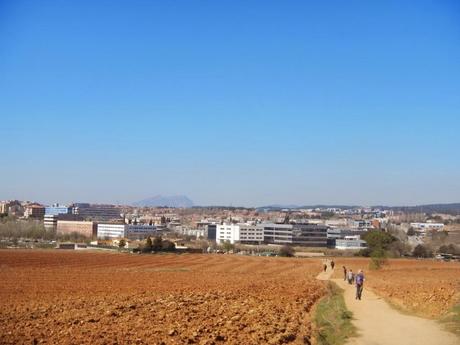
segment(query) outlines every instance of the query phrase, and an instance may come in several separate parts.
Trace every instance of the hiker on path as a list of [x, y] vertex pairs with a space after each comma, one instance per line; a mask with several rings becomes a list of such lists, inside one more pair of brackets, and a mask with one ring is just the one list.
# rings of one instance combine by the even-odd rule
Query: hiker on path
[[331, 260], [330, 266], [331, 264], [331, 269], [334, 270], [334, 268], [335, 264], [333, 260]]
[[348, 282], [350, 285], [353, 284], [354, 280], [355, 277], [353, 272], [351, 268], [349, 271], [348, 269]]
[[360, 269], [357, 274], [355, 279], [356, 287], [356, 299], [361, 300], [361, 297], [363, 289], [364, 280], [365, 280], [363, 271]]
[[344, 279], [345, 282], [347, 279], [347, 269], [344, 265], [343, 267]]
[[324, 263], [324, 264], [323, 268], [325, 273], [327, 270], [327, 263]]

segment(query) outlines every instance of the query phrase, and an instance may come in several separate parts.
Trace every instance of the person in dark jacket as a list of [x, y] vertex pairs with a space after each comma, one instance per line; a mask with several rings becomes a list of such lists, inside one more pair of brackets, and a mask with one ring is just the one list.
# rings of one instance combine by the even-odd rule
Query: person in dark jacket
[[358, 272], [358, 273], [355, 278], [356, 292], [356, 298], [357, 300], [361, 300], [362, 293], [363, 289], [364, 280], [365, 280], [363, 271], [360, 269]]
[[344, 279], [345, 282], [347, 279], [347, 269], [344, 265], [343, 267]]

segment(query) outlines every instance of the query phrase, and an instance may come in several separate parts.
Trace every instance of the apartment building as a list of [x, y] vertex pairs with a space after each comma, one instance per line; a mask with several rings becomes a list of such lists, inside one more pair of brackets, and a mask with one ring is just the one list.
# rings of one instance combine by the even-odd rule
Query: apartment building
[[43, 219], [43, 218], [45, 214], [45, 207], [44, 207], [40, 205], [32, 204], [33, 205], [29, 205], [25, 206], [24, 211], [24, 217], [27, 218]]

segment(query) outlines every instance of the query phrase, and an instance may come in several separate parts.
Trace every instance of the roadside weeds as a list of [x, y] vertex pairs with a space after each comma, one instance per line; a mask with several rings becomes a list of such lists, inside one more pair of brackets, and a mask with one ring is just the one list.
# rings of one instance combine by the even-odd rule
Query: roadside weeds
[[346, 308], [342, 289], [337, 286], [334, 282], [327, 282], [327, 292], [326, 296], [322, 298], [315, 308], [313, 319], [314, 323], [314, 338], [317, 345], [341, 345], [345, 343], [347, 339], [355, 335], [356, 333], [356, 329], [352, 323], [352, 313]]

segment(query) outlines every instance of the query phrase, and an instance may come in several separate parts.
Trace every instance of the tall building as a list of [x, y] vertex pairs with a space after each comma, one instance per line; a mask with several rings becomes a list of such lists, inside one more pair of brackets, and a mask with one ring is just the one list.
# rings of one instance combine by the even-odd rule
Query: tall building
[[72, 206], [72, 213], [79, 215], [88, 220], [101, 221], [106, 221], [117, 220], [121, 219], [121, 214], [120, 209], [112, 205], [92, 205], [85, 203], [77, 203]]

